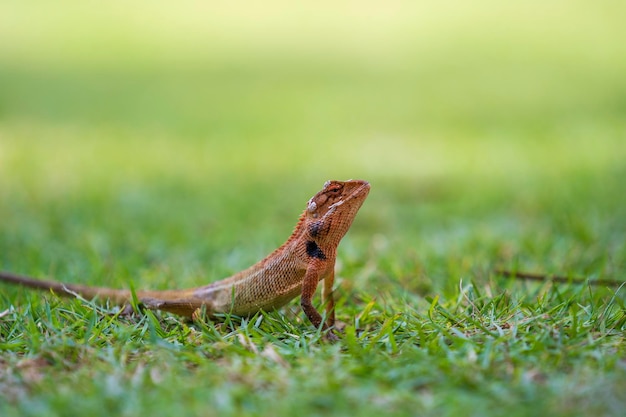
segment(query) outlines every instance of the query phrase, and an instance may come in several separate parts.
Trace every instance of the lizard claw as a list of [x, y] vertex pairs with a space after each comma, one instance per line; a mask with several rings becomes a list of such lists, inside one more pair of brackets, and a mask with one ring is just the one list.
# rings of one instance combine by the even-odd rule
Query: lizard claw
[[330, 329], [323, 335], [322, 339], [327, 342], [333, 343], [339, 341], [340, 339], [339, 337], [334, 330], [335, 329]]

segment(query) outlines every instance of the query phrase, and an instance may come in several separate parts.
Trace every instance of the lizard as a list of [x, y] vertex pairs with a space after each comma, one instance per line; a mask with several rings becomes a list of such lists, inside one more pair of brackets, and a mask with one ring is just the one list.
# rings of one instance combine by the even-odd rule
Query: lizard
[[[370, 183], [362, 180], [327, 181], [322, 189], [309, 200], [292, 233], [286, 242], [257, 263], [227, 278], [199, 287], [175, 290], [140, 290], [135, 292], [136, 299], [141, 306], [148, 309], [165, 311], [193, 319], [203, 310], [210, 317], [220, 313], [228, 313], [239, 316], [249, 316], [259, 311], [268, 311], [280, 308], [299, 295], [301, 308], [312, 325], [325, 331], [331, 329], [335, 322], [335, 306], [333, 294], [335, 260], [338, 245], [350, 227], [357, 213], [370, 191]], [[56, 293], [66, 296], [80, 296], [86, 299], [105, 299], [114, 304], [121, 305], [130, 303], [134, 295], [130, 290], [101, 287], [39, 279], [0, 271], [0, 282], [4, 282]], [[325, 306], [326, 321], [313, 305], [312, 299], [319, 284], [323, 280], [322, 301]], [[336, 338], [332, 332], [325, 333], [332, 339]]]

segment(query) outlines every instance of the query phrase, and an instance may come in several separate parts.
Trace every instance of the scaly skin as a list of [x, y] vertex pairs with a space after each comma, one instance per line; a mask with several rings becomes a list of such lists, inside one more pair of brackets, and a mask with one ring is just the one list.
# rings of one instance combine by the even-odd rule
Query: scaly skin
[[[299, 294], [303, 311], [314, 326], [326, 329], [334, 325], [334, 301], [332, 292], [337, 246], [350, 227], [359, 209], [369, 193], [370, 187], [369, 182], [358, 180], [328, 181], [322, 190], [310, 199], [292, 234], [285, 243], [261, 261], [230, 277], [204, 286], [189, 289], [158, 291], [135, 291], [139, 301], [145, 308], [161, 310], [192, 318], [204, 307], [209, 316], [219, 313], [230, 313], [245, 317], [261, 310], [267, 311], [280, 308]], [[125, 304], [131, 300], [131, 291], [47, 281], [0, 272], [0, 281], [55, 292], [62, 295], [77, 295], [89, 299], [107, 299], [116, 304]], [[323, 324], [321, 314], [316, 310], [311, 301], [320, 280], [324, 280], [322, 296], [327, 312], [327, 320]]]

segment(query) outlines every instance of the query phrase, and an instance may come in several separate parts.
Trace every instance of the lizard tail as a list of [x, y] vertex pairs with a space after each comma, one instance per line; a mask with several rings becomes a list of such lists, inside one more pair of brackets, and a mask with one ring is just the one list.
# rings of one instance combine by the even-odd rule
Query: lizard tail
[[41, 280], [25, 276], [18, 275], [7, 272], [0, 272], [0, 282], [4, 282], [30, 288], [53, 292], [63, 296], [79, 296], [90, 300], [97, 297], [103, 299], [107, 299], [116, 304], [124, 304], [130, 300], [131, 294], [129, 290], [116, 289], [100, 287], [95, 287], [77, 284], [72, 284], [45, 280]]
[[[59, 295], [71, 297], [79, 296], [88, 300], [96, 298], [109, 301], [117, 305], [123, 305], [129, 303], [132, 297], [130, 290], [108, 288], [58, 282], [49, 280], [42, 280], [0, 271], [0, 282], [7, 283], [40, 290], [51, 291]], [[210, 314], [211, 305], [208, 301], [196, 298], [193, 289], [187, 290], [145, 291], [136, 291], [136, 295], [140, 303], [146, 308], [166, 311], [191, 318], [195, 312], [204, 306]]]

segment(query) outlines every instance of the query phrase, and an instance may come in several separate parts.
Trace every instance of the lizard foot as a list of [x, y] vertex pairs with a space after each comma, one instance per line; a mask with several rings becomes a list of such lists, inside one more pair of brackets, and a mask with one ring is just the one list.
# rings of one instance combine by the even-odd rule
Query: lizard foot
[[325, 332], [322, 338], [324, 341], [332, 343], [336, 342], [340, 340], [339, 336], [337, 335], [334, 329], [329, 329], [329, 330]]

